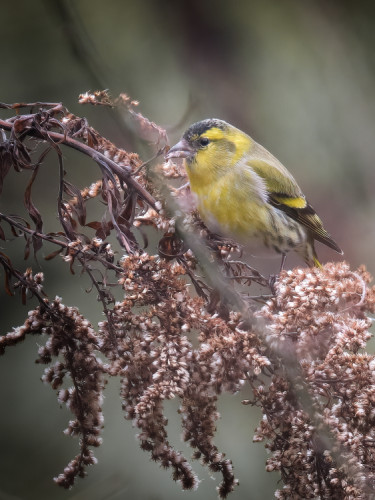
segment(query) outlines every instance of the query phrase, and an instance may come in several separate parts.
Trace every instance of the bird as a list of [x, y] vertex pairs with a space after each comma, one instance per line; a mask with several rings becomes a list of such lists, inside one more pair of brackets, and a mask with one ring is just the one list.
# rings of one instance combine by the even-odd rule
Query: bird
[[309, 267], [322, 267], [315, 249], [315, 240], [323, 243], [340, 254], [342, 250], [325, 229], [320, 218], [308, 201], [292, 175], [282, 163], [265, 148], [239, 129], [221, 119], [209, 118], [192, 124], [185, 132], [179, 142], [170, 148], [166, 156], [166, 160], [183, 159], [191, 190], [197, 201], [198, 212], [209, 230], [224, 237], [229, 238], [246, 247], [268, 249], [282, 256], [281, 270], [288, 252], [293, 250], [300, 255]]

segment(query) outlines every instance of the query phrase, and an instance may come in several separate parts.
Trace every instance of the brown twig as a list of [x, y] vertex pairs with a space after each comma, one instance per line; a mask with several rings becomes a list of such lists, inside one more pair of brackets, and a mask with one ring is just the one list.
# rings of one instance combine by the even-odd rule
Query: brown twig
[[[89, 146], [77, 140], [63, 134], [51, 131], [48, 134], [51, 140], [58, 144], [62, 144], [81, 152], [90, 157], [97, 163], [107, 169], [112, 173], [118, 176], [118, 178], [127, 184], [131, 185], [141, 198], [153, 208], [157, 211], [158, 210], [156, 201], [132, 176], [128, 170], [120, 166], [115, 162], [101, 153], [95, 150]], [[0, 119], [0, 128], [10, 131], [13, 130], [13, 124], [6, 120]], [[35, 137], [45, 139], [41, 134], [34, 129], [30, 128], [25, 130], [25, 134]]]
[[68, 242], [64, 242], [51, 236], [51, 235], [38, 232], [27, 227], [15, 221], [13, 217], [8, 216], [0, 212], [0, 219], [4, 220], [10, 225], [17, 228], [24, 233], [32, 236], [38, 238], [42, 239], [67, 250], [74, 255], [81, 255], [90, 260], [98, 261], [106, 267], [120, 274], [124, 270], [119, 266], [114, 264], [96, 254], [92, 253], [88, 254], [88, 250], [83, 250], [76, 247], [72, 247]]

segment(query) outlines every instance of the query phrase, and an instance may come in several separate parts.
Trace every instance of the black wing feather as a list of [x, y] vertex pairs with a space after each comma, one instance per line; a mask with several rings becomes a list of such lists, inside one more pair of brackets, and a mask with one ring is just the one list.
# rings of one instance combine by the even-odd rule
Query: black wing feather
[[282, 203], [282, 199], [290, 199], [291, 197], [283, 193], [270, 193], [269, 198], [269, 203], [276, 208], [283, 211], [291, 218], [307, 228], [310, 232], [312, 237], [316, 240], [321, 242], [341, 254], [344, 253], [324, 228], [321, 220], [311, 205], [306, 202], [305, 208], [297, 208], [291, 207], [286, 204]]

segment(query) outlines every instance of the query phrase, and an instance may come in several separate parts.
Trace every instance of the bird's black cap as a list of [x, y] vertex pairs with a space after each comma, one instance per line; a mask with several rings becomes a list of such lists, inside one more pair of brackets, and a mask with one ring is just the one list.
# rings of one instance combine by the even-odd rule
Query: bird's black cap
[[227, 126], [226, 122], [222, 120], [214, 118], [210, 118], [197, 122], [193, 124], [188, 128], [184, 134], [183, 138], [189, 141], [193, 138], [202, 135], [206, 131], [214, 127], [224, 130]]

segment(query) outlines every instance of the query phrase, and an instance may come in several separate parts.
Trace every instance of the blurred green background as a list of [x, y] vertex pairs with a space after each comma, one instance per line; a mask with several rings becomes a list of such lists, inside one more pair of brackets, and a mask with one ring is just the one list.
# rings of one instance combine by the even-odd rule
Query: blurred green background
[[[354, 268], [363, 262], [374, 273], [373, 249], [375, 242], [374, 209], [375, 107], [374, 10], [371, 2], [283, 1], [140, 1], [120, 0], [32, 1], [2, 2], [1, 13], [1, 102], [61, 101], [75, 114], [88, 117], [91, 124], [120, 147], [142, 152], [144, 160], [153, 155], [148, 143], [138, 144], [125, 121], [122, 128], [112, 111], [77, 104], [78, 93], [107, 87], [113, 95], [124, 92], [141, 102], [140, 110], [153, 121], [172, 130], [169, 143], [174, 144], [189, 123], [208, 117], [223, 118], [246, 131], [275, 154], [289, 168]], [[215, 499], [219, 477], [211, 478], [207, 471], [193, 464], [202, 481], [197, 492], [181, 492], [178, 484], [172, 482], [169, 471], [162, 470], [139, 449], [131, 423], [123, 420], [116, 381], [109, 385], [104, 406], [105, 422], [104, 443], [97, 453], [99, 464], [89, 469], [89, 476], [70, 491], [60, 490], [51, 480], [77, 452], [77, 442], [62, 435], [70, 414], [57, 404], [54, 392], [40, 382], [43, 367], [33, 364], [40, 338], [30, 338], [23, 344], [10, 349], [0, 361], [0, 499], [108, 499]], [[233, 461], [240, 484], [231, 499], [271, 499], [279, 476], [264, 472], [265, 451], [262, 444], [251, 443], [258, 416], [253, 408], [240, 405], [241, 398], [250, 396], [246, 390], [242, 395], [225, 397], [221, 400], [217, 444]], [[93, 293], [86, 294], [87, 280], [77, 275], [71, 278], [62, 260], [45, 263], [41, 257], [39, 265], [31, 260], [28, 265], [47, 271], [46, 290], [49, 295], [61, 294], [65, 303], [78, 305], [94, 324], [102, 319]], [[36, 188], [35, 200], [42, 211], [49, 210], [46, 230], [51, 230], [55, 221], [56, 160], [51, 160]], [[30, 173], [9, 175], [0, 203], [1, 210], [9, 213], [22, 210], [22, 192]], [[1, 334], [22, 323], [31, 304], [23, 308], [18, 298], [8, 298], [0, 291]], [[66, 164], [70, 168], [68, 178], [85, 186], [100, 175], [94, 164], [70, 151], [64, 151]], [[169, 404], [171, 442], [189, 456], [190, 452], [180, 441], [176, 404]], [[16, 241], [6, 251], [18, 256], [17, 267], [23, 269], [22, 251]], [[332, 251], [319, 245], [321, 260], [337, 259]]]

